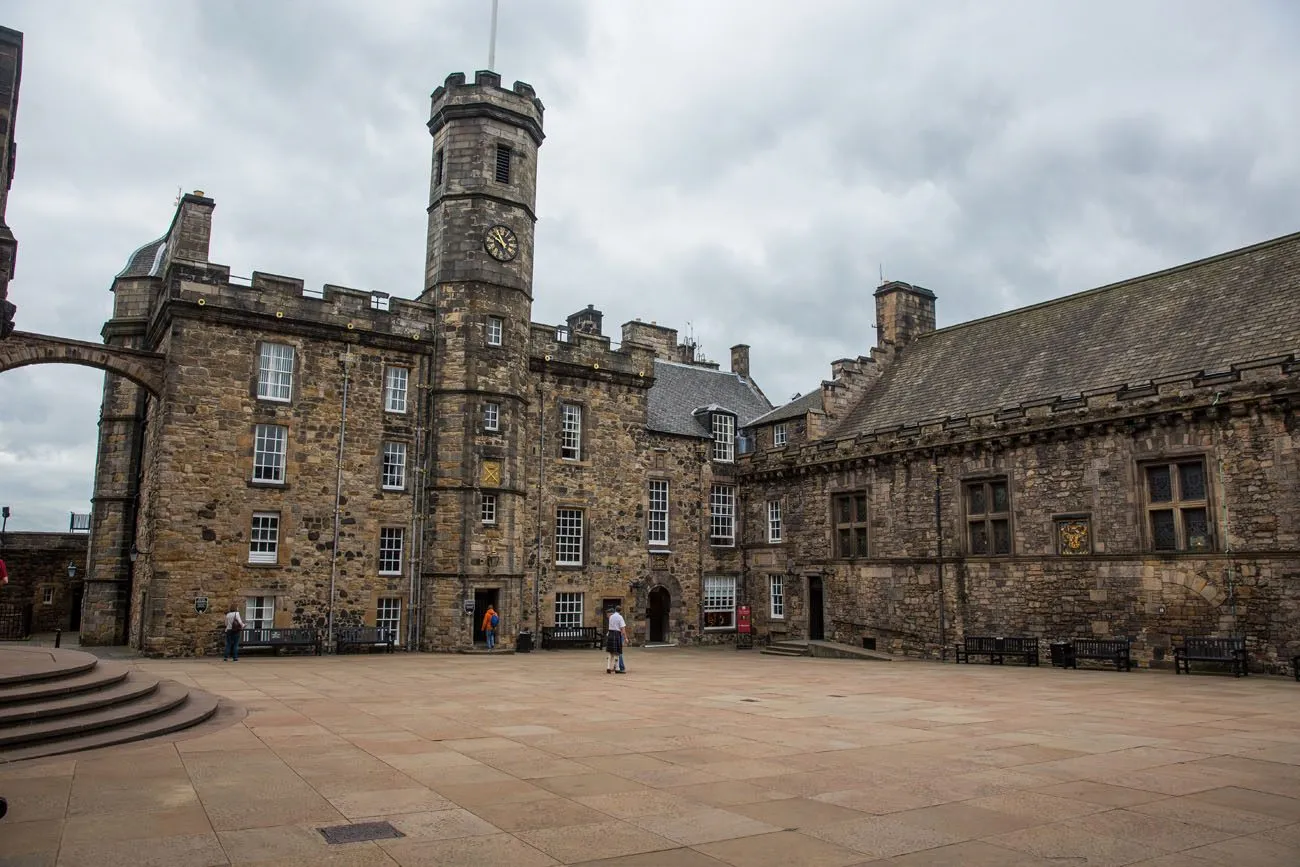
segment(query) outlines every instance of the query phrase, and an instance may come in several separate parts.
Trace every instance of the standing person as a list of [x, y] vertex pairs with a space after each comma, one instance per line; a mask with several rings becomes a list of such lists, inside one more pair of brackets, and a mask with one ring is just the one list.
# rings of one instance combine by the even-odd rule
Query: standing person
[[237, 662], [241, 635], [245, 625], [238, 611], [237, 603], [232, 602], [225, 618], [225, 642], [222, 661], [226, 661], [228, 657]]
[[623, 651], [623, 646], [625, 639], [625, 621], [617, 609], [611, 606], [608, 610], [609, 616], [605, 647], [607, 654], [607, 673], [624, 673], [617, 668]]
[[[616, 605], [615, 608], [616, 615], [623, 624], [622, 628], [623, 636], [623, 640], [622, 644], [625, 648], [626, 642], [626, 624], [621, 612], [621, 605]], [[625, 673], [626, 670], [624, 665], [623, 650], [621, 646], [618, 661], [617, 673]]]
[[484, 615], [481, 628], [484, 633], [488, 650], [494, 650], [496, 634], [496, 630], [499, 623], [499, 616], [490, 603]]

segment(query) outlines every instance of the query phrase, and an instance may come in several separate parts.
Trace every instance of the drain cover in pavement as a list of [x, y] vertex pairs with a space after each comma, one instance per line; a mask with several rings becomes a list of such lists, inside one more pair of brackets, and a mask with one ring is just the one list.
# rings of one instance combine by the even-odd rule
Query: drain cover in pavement
[[329, 844], [349, 843], [399, 838], [406, 836], [387, 822], [368, 822], [322, 828], [318, 829]]

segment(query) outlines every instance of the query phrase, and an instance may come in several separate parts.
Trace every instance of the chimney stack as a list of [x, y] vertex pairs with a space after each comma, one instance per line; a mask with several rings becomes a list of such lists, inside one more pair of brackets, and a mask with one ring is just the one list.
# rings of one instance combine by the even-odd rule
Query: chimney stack
[[750, 367], [749, 353], [750, 347], [744, 344], [739, 344], [731, 347], [731, 371], [742, 378], [748, 379], [750, 375], [749, 371]]
[[880, 286], [875, 292], [877, 327], [877, 345], [881, 348], [901, 349], [919, 337], [935, 330], [935, 295], [929, 290], [899, 281], [890, 281]]

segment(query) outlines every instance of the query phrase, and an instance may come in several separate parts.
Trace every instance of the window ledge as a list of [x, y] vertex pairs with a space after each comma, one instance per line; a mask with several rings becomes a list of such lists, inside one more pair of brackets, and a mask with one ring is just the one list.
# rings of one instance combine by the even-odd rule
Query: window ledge
[[274, 482], [255, 480], [246, 480], [249, 488], [280, 490], [288, 490], [290, 487], [287, 482]]
[[245, 567], [256, 569], [271, 569], [280, 568], [280, 564], [278, 562], [245, 562]]
[[648, 546], [647, 551], [652, 555], [670, 555], [674, 552], [670, 548], [666, 547], [652, 546]]

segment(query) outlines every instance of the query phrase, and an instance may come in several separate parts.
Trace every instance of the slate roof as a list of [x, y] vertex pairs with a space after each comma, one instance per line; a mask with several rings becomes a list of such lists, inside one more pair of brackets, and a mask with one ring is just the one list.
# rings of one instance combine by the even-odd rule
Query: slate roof
[[805, 416], [809, 412], [824, 413], [821, 388], [820, 387], [793, 400], [752, 421], [753, 426], [765, 425]]
[[165, 236], [140, 247], [130, 256], [124, 269], [116, 275], [115, 279], [155, 276], [160, 262], [160, 254], [167, 240]]
[[704, 438], [713, 438], [708, 416], [694, 416], [694, 410], [705, 407], [715, 407], [734, 412], [738, 418], [738, 428], [748, 426], [752, 420], [770, 411], [772, 406], [749, 381], [730, 372], [660, 360], [654, 360], [654, 382], [648, 393], [648, 428], [653, 431]]
[[1024, 402], [1142, 383], [1165, 376], [1223, 371], [1236, 363], [1300, 352], [1300, 237], [1298, 233], [1153, 274], [933, 332], [909, 345], [831, 435], [836, 439], [921, 422], [1017, 406]]

